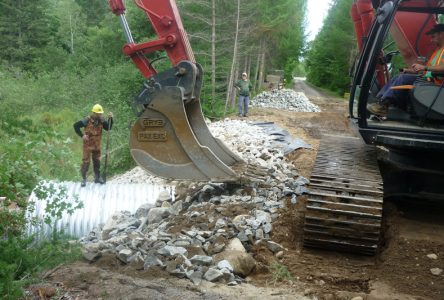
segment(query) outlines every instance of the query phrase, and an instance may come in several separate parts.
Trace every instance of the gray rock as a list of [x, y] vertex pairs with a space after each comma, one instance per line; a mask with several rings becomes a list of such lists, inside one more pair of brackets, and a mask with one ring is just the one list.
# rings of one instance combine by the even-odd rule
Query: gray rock
[[112, 231], [116, 230], [117, 226], [131, 218], [131, 219], [136, 220], [140, 222], [138, 219], [131, 217], [131, 213], [127, 211], [123, 211], [121, 212], [114, 213], [111, 217], [110, 216], [103, 227], [101, 236], [102, 240], [107, 240], [111, 237], [110, 234]]
[[237, 215], [237, 216], [233, 218], [232, 222], [237, 230], [240, 230], [245, 229], [245, 225], [247, 221], [245, 221], [251, 217], [248, 215]]
[[247, 235], [245, 230], [243, 230], [239, 232], [237, 236], [240, 241], [244, 242], [249, 241], [249, 239], [248, 235]]
[[158, 254], [169, 257], [175, 256], [179, 254], [182, 255], [187, 256], [188, 253], [186, 249], [182, 247], [168, 246], [168, 245], [158, 250], [157, 251]]
[[214, 193], [216, 189], [212, 186], [210, 185], [206, 185], [202, 188], [202, 192], [205, 193], [210, 194]]
[[443, 270], [439, 268], [431, 268], [430, 271], [433, 275], [438, 276], [443, 272]]
[[306, 178], [302, 176], [300, 176], [294, 181], [299, 185], [305, 185], [310, 183], [310, 181]]
[[256, 264], [255, 260], [251, 256], [251, 255], [245, 252], [233, 250], [229, 250], [225, 249], [224, 251], [214, 256], [215, 261], [219, 261], [226, 260], [229, 262], [233, 269], [233, 273], [244, 277], [248, 276], [254, 268]]
[[170, 201], [171, 203], [172, 199], [172, 198], [169, 192], [165, 190], [160, 192], [156, 201], [162, 202], [165, 201]]
[[294, 191], [293, 190], [288, 188], [284, 188], [283, 191], [284, 196], [290, 196], [294, 194]]
[[150, 203], [146, 203], [142, 205], [136, 210], [135, 217], [139, 219], [147, 216], [148, 212], [151, 208], [155, 207], [156, 206]]
[[210, 198], [209, 202], [217, 205], [221, 204], [221, 197], [219, 196], [214, 196]]
[[268, 234], [269, 233], [272, 231], [272, 224], [270, 223], [265, 223], [263, 226], [264, 233]]
[[171, 208], [172, 214], [177, 215], [182, 211], [183, 207], [183, 202], [184, 201], [180, 200], [175, 202], [174, 203]]
[[149, 224], [158, 223], [171, 214], [171, 210], [168, 208], [158, 207], [156, 207], [149, 210], [148, 215], [148, 222]]
[[129, 261], [130, 256], [133, 254], [131, 249], [123, 249], [121, 250], [120, 250], [117, 256], [119, 259], [120, 260], [125, 263], [128, 263]]
[[102, 256], [102, 253], [99, 251], [95, 252], [91, 251], [91, 252], [85, 249], [82, 249], [82, 254], [84, 258], [90, 262], [92, 262], [96, 260]]
[[222, 272], [218, 270], [213, 268], [209, 268], [207, 272], [203, 276], [205, 280], [212, 282], [214, 282], [222, 278], [223, 277], [223, 273]]
[[134, 264], [142, 266], [144, 265], [144, 260], [143, 256], [140, 251], [139, 251], [135, 253], [135, 254], [128, 258], [128, 263]]
[[216, 243], [213, 245], [212, 252], [213, 254], [218, 253], [219, 253], [225, 248], [225, 244], [223, 243]]
[[162, 202], [162, 203], [160, 207], [165, 208], [170, 208], [173, 206], [169, 203], [171, 202], [166, 201]]
[[305, 194], [309, 193], [309, 191], [306, 187], [302, 186], [299, 186], [294, 189], [294, 193], [299, 196]]
[[198, 285], [202, 282], [202, 278], [203, 274], [201, 271], [197, 271], [193, 272], [190, 276], [187, 277], [193, 282], [194, 285]]
[[297, 197], [294, 193], [291, 198], [291, 203], [293, 204], [297, 204]]
[[217, 263], [217, 267], [222, 270], [222, 269], [226, 269], [230, 271], [231, 272], [233, 272], [233, 268], [229, 261], [225, 260], [222, 260]]
[[215, 228], [222, 228], [226, 226], [226, 223], [224, 219], [219, 219], [216, 221]]
[[263, 239], [264, 237], [264, 233], [262, 229], [257, 229], [255, 235], [256, 239], [259, 240]]
[[213, 260], [214, 259], [210, 256], [194, 255], [190, 260], [193, 264], [198, 265], [209, 266], [212, 264]]
[[427, 257], [434, 260], [438, 259], [438, 256], [437, 255], [432, 253], [433, 254], [428, 254]]
[[208, 238], [212, 236], [212, 232], [210, 231], [199, 231], [198, 234], [199, 235], [203, 237], [204, 238]]
[[231, 251], [238, 251], [246, 253], [246, 251], [241, 241], [237, 238], [233, 238], [233, 239], [229, 241], [229, 243], [226, 248], [226, 250]]
[[284, 250], [284, 247], [281, 245], [272, 241], [267, 241], [267, 245], [268, 249], [272, 251], [274, 253], [276, 253], [280, 251]]
[[179, 247], [185, 247], [191, 245], [191, 241], [185, 240], [178, 240], [173, 242], [174, 246]]
[[198, 234], [197, 232], [192, 230], [188, 231], [186, 230], [182, 230], [181, 232], [192, 238], [196, 236]]

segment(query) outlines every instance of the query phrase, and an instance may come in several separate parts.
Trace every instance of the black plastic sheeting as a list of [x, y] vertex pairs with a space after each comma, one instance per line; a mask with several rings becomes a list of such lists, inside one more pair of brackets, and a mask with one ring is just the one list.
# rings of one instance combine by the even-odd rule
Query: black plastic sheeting
[[271, 136], [273, 141], [272, 144], [274, 147], [278, 147], [283, 149], [284, 154], [287, 154], [297, 149], [303, 148], [308, 149], [312, 149], [311, 145], [298, 138], [294, 138], [287, 130], [283, 129], [278, 126], [273, 122], [256, 122], [251, 124], [263, 128], [264, 132]]

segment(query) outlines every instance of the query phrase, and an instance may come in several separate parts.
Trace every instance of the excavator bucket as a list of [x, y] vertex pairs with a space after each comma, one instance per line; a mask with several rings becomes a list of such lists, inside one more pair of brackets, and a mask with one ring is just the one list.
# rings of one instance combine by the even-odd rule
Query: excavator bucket
[[131, 130], [130, 145], [132, 155], [136, 162], [149, 172], [159, 177], [180, 180], [205, 181], [234, 181], [238, 179], [237, 175], [227, 164], [234, 164], [240, 161], [238, 157], [212, 136], [203, 119], [200, 109], [200, 105], [198, 99], [185, 104], [184, 91], [182, 87], [165, 87], [153, 98]]

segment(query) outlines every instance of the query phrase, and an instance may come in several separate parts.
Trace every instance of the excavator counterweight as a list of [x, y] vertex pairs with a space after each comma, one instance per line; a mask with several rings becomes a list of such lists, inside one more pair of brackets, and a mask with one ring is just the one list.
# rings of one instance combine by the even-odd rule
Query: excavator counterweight
[[[196, 63], [190, 44], [184, 29], [174, 0], [151, 1], [147, 0], [136, 0], [137, 6], [145, 11], [158, 37], [157, 40], [136, 44], [133, 39], [124, 13], [126, 8], [121, 0], [109, 0], [110, 8], [120, 19], [127, 42], [123, 47], [123, 52], [132, 59], [146, 80], [141, 91], [133, 103], [133, 109], [139, 118], [131, 130], [130, 145], [132, 156], [139, 165], [154, 175], [164, 178], [180, 180], [207, 181], [236, 181], [239, 177], [238, 172], [233, 171], [230, 167], [244, 164], [242, 159], [231, 151], [223, 143], [212, 135], [207, 126], [202, 113], [200, 102], [200, 96], [203, 74], [203, 68]], [[174, 67], [159, 74], [145, 55], [160, 50], [165, 50]]]

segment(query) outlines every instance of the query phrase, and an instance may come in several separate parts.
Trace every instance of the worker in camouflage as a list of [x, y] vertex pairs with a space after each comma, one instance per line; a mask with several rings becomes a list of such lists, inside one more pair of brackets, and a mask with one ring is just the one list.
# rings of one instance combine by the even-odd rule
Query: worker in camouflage
[[[83, 188], [86, 184], [86, 179], [91, 157], [93, 161], [94, 181], [96, 183], [104, 184], [104, 182], [100, 175], [101, 144], [102, 134], [102, 130], [104, 129], [108, 131], [112, 128], [113, 122], [113, 115], [110, 111], [108, 115], [109, 122], [103, 118], [103, 109], [101, 105], [97, 104], [92, 107], [92, 114], [84, 119], [74, 123], [74, 130], [83, 140], [83, 156], [81, 168], [82, 181], [81, 185]], [[82, 134], [81, 127], [85, 128]]]

